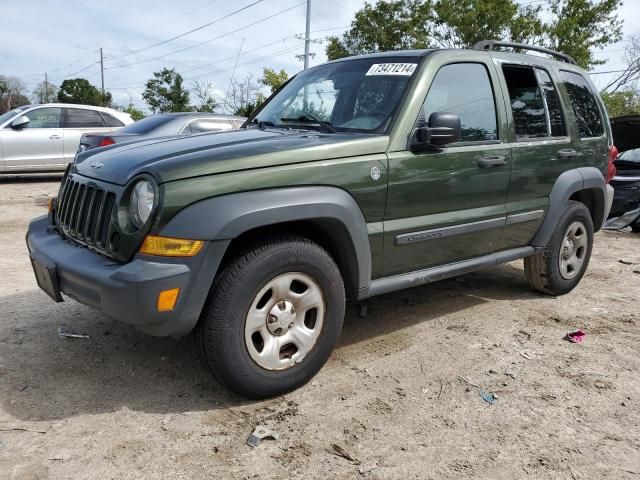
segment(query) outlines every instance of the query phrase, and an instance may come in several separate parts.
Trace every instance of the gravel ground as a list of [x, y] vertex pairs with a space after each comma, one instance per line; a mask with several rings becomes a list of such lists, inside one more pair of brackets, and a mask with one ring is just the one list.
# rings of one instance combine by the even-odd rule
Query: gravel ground
[[[640, 234], [598, 232], [590, 267], [580, 286], [570, 294], [555, 299], [530, 292], [519, 261], [459, 278], [367, 300], [367, 315], [361, 318], [358, 305], [349, 305], [339, 348], [313, 382], [293, 393], [266, 401], [250, 402], [233, 395], [211, 379], [196, 357], [192, 339], [151, 338], [73, 301], [55, 304], [36, 287], [23, 239], [29, 219], [44, 212], [45, 195], [56, 192], [59, 177], [0, 177], [0, 414], [0, 478], [23, 479], [255, 478], [420, 479], [495, 478], [576, 479], [640, 479], [640, 311]], [[244, 442], [257, 425], [272, 429], [280, 437], [251, 448]], [[567, 331], [579, 328], [587, 333], [582, 345], [561, 340]], [[59, 338], [56, 332], [59, 326], [89, 335], [88, 339]], [[480, 392], [496, 395], [493, 405], [484, 400]]]

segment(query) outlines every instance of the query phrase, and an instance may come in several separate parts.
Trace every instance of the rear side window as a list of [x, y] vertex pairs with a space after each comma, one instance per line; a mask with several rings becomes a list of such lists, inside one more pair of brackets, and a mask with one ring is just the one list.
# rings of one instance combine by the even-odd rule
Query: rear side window
[[112, 115], [108, 113], [105, 112], [101, 112], [101, 114], [108, 127], [120, 127], [124, 126], [124, 123]]
[[67, 108], [65, 111], [65, 118], [63, 126], [65, 128], [99, 128], [107, 126], [104, 122], [100, 114], [96, 111], [84, 109]]
[[564, 136], [565, 132], [563, 120], [557, 93], [547, 72], [541, 69], [529, 67], [510, 65], [503, 65], [503, 72], [507, 85], [515, 130], [516, 140], [525, 140], [535, 138], [542, 138]]
[[561, 79], [567, 91], [576, 119], [580, 138], [598, 137], [604, 134], [604, 125], [601, 113], [596, 99], [586, 79], [582, 75], [564, 70], [560, 72]]
[[489, 76], [485, 66], [478, 63], [459, 63], [443, 66], [437, 73], [432, 83], [423, 106], [424, 121], [428, 121], [429, 115], [435, 112], [444, 112], [457, 114], [461, 121], [461, 142], [497, 140], [498, 136], [497, 131], [497, 122], [494, 95]]

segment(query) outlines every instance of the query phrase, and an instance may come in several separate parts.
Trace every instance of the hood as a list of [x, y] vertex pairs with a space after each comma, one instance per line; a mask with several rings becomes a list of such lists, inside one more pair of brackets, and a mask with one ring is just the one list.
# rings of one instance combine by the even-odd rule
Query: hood
[[229, 131], [141, 141], [124, 145], [115, 145], [78, 154], [72, 168], [80, 175], [124, 186], [133, 177], [143, 172], [151, 174], [160, 183], [192, 177], [256, 168], [385, 152], [389, 137], [362, 133], [323, 133], [315, 131], [286, 129], [270, 129], [262, 130], [256, 127]]
[[629, 150], [640, 148], [640, 115], [630, 115], [628, 116], [618, 117], [610, 119], [614, 143], [620, 153]]

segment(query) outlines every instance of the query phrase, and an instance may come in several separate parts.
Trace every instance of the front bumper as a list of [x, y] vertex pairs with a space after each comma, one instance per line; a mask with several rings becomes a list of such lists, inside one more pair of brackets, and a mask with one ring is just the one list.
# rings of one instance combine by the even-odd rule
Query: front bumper
[[[137, 255], [128, 263], [116, 262], [67, 240], [54, 230], [49, 228], [47, 215], [31, 221], [26, 238], [29, 251], [32, 257], [46, 260], [55, 267], [55, 275], [61, 292], [82, 303], [98, 309], [107, 317], [127, 323], [149, 334], [159, 336], [182, 336], [190, 332], [197, 322], [205, 302], [218, 267], [229, 241], [208, 242], [196, 257], [175, 259]], [[157, 312], [157, 299], [160, 291], [180, 287], [180, 292], [174, 311]]]

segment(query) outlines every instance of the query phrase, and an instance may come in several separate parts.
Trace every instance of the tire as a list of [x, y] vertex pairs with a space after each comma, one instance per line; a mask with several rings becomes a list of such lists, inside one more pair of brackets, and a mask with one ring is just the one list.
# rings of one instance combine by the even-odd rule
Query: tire
[[631, 225], [632, 232], [636, 233], [640, 233], [640, 223], [636, 223]]
[[322, 367], [330, 356], [340, 335], [345, 311], [345, 291], [339, 269], [329, 254], [318, 245], [304, 238], [295, 236], [284, 236], [268, 240], [247, 250], [232, 261], [218, 276], [194, 333], [198, 353], [215, 377], [225, 386], [244, 397], [259, 399], [286, 393], [307, 383]]
[[[525, 258], [524, 262], [526, 275], [530, 285], [534, 290], [551, 295], [561, 295], [570, 292], [580, 281], [588, 265], [592, 249], [594, 232], [592, 219], [589, 211], [585, 205], [575, 201], [569, 201], [561, 215], [556, 228], [550, 240], [541, 253]], [[570, 252], [575, 254], [576, 258], [572, 257], [566, 258]], [[570, 229], [576, 229], [573, 236], [571, 235]], [[569, 239], [570, 243], [564, 244]]]

